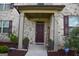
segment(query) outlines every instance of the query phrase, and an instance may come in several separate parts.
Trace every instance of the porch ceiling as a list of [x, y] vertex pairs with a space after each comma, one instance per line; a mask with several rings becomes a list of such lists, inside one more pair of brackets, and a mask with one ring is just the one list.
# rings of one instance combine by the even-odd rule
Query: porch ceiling
[[53, 14], [51, 13], [25, 13], [25, 16], [28, 18], [51, 18], [49, 17]]
[[18, 10], [56, 10], [60, 11], [66, 6], [64, 5], [15, 5], [15, 8]]

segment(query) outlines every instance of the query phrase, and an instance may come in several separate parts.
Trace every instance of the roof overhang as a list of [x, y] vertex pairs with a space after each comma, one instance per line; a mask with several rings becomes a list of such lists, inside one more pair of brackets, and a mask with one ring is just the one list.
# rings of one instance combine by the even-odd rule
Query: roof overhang
[[51, 13], [25, 13], [25, 16], [27, 16], [27, 18], [51, 18], [49, 17], [53, 14]]
[[55, 10], [60, 11], [66, 6], [64, 5], [14, 5], [14, 6], [18, 11], [25, 10]]

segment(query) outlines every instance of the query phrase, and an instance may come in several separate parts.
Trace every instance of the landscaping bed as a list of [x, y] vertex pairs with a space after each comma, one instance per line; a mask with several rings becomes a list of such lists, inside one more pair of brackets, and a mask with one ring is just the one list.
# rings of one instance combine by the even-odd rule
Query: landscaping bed
[[27, 49], [10, 49], [8, 52], [8, 56], [25, 56], [26, 52], [27, 54]]
[[0, 42], [0, 45], [5, 45], [9, 47], [19, 48], [18, 47], [18, 43], [8, 42]]
[[8, 56], [8, 52], [9, 50], [8, 46], [4, 45], [5, 46], [0, 46], [0, 56]]
[[[1, 50], [0, 49], [1, 55], [7, 55], [8, 54], [8, 56], [25, 56], [25, 55], [27, 52], [29, 44], [29, 38], [27, 37], [26, 36], [23, 40], [23, 49], [18, 49], [18, 38], [15, 34], [11, 34], [7, 37], [9, 37], [11, 42], [0, 42]], [[7, 54], [2, 54], [5, 53], [6, 49], [6, 46], [8, 48], [7, 53]], [[4, 49], [5, 47], [5, 51]]]
[[[18, 43], [8, 42], [0, 42], [0, 46], [5, 46], [5, 45], [9, 48], [8, 54], [6, 55], [11, 56], [24, 56], [27, 52], [28, 47], [26, 45], [25, 48], [23, 44], [23, 49], [17, 49], [18, 47]], [[3, 54], [4, 57], [6, 54]], [[11, 48], [12, 48], [14, 49], [9, 49]], [[27, 48], [27, 49], [26, 50], [26, 48]], [[2, 54], [1, 55], [2, 57]]]
[[75, 51], [71, 50], [68, 50], [70, 51], [66, 54], [64, 50], [59, 50], [56, 52], [48, 50], [47, 52], [48, 56], [75, 56]]

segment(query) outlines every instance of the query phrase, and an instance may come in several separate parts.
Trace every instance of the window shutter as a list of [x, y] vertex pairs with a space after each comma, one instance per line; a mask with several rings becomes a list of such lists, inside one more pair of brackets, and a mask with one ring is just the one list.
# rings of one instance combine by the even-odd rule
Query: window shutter
[[14, 7], [14, 3], [11, 3], [10, 5], [10, 9], [13, 9]]
[[64, 16], [64, 36], [67, 36], [69, 33], [69, 17], [68, 16]]
[[9, 23], [9, 34], [13, 33], [12, 32], [12, 20], [10, 20]]

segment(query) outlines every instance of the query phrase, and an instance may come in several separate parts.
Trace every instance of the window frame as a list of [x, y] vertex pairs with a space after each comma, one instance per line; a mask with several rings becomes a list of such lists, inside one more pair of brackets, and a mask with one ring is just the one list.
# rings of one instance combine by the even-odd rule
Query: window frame
[[[5, 27], [3, 26], [3, 22], [6, 21], [10, 22], [9, 21], [11, 20], [0, 20], [1, 22], [1, 30], [0, 34], [8, 34], [8, 32], [4, 33], [6, 32], [3, 31]], [[9, 24], [8, 27], [6, 28], [9, 28]]]
[[[6, 11], [10, 9], [11, 4], [9, 4], [3, 3], [5, 4], [1, 4], [2, 6], [1, 10], [0, 11]], [[9, 7], [7, 8], [8, 4], [9, 5]]]
[[[70, 31], [71, 26], [69, 24], [69, 17], [79, 17], [79, 16], [73, 15], [65, 15], [64, 18], [64, 36], [68, 36]], [[78, 26], [73, 26], [71, 27], [76, 28]], [[78, 27], [79, 29], [79, 26]], [[67, 31], [66, 32], [66, 30], [67, 30]]]
[[[75, 17], [76, 18], [75, 21], [76, 19], [76, 23], [77, 21], [78, 23], [74, 26], [72, 25], [73, 26], [69, 25], [69, 30], [68, 30], [70, 34], [70, 30], [75, 28], [79, 28], [79, 26], [78, 27], [77, 24], [79, 25], [79, 22], [78, 20], [79, 20], [79, 17], [79, 16], [74, 16], [69, 16], [69, 20], [70, 22], [70, 17], [74, 17], [73, 18]], [[78, 18], [77, 18], [76, 17], [78, 17]]]
[[[70, 21], [70, 17], [76, 18], [75, 20], [76, 20], [78, 23], [76, 24], [76, 26], [73, 26], [73, 25], [71, 26], [70, 24], [69, 27], [77, 27], [77, 25], [79, 22], [78, 20], [79, 20], [79, 16], [69, 16], [69, 21]], [[76, 17], [78, 17], [77, 19]]]

